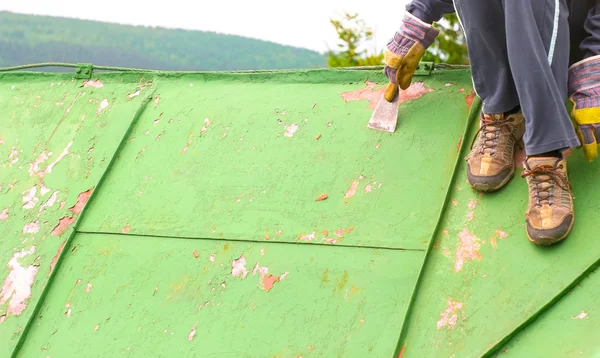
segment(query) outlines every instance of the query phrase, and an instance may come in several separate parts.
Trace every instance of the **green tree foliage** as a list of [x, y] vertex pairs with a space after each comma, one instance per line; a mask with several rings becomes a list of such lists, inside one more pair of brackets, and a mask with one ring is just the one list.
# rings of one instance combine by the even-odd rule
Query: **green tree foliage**
[[423, 59], [423, 61], [428, 61], [438, 63], [442, 62], [449, 64], [469, 64], [468, 54], [465, 39], [464, 33], [461, 28], [458, 18], [456, 14], [448, 14], [438, 23], [433, 24], [440, 32], [435, 41], [429, 49]]
[[330, 19], [331, 23], [334, 27], [339, 39], [338, 48], [341, 50], [337, 52], [331, 50], [326, 53], [329, 67], [345, 67], [358, 66], [381, 65], [384, 57], [383, 52], [379, 53], [369, 54], [368, 50], [358, 50], [364, 43], [371, 40], [373, 36], [371, 28], [367, 27], [364, 21], [358, 17], [358, 14], [351, 14], [345, 13], [343, 20]]
[[[339, 51], [331, 51], [326, 52], [328, 65], [332, 67], [366, 66], [383, 64], [384, 53], [380, 52], [371, 53], [367, 50], [358, 50], [364, 43], [371, 40], [373, 36], [373, 32], [357, 14], [351, 14], [345, 13], [343, 20], [329, 19], [334, 27], [339, 39], [338, 47]], [[456, 14], [446, 15], [439, 23], [433, 24], [441, 32], [424, 56], [423, 61], [453, 64], [469, 64], [464, 34], [461, 28]]]
[[326, 63], [324, 55], [314, 51], [242, 37], [209, 32], [122, 25], [65, 18], [16, 14], [8, 12], [0, 12], [0, 66], [7, 66], [43, 62], [93, 63], [99, 65], [155, 69], [160, 70], [246, 70], [325, 67]]

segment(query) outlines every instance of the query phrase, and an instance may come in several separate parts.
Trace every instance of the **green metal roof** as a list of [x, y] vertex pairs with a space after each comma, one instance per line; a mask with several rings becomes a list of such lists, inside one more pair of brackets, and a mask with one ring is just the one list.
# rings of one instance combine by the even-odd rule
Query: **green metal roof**
[[386, 81], [380, 69], [316, 70], [232, 73], [135, 71], [96, 72], [86, 81], [85, 68], [77, 74], [0, 71], [0, 246], [0, 356], [39, 357], [137, 356], [294, 357], [471, 357], [498, 354], [517, 356], [599, 356], [599, 278], [591, 273], [600, 258], [600, 242], [596, 240], [599, 164], [586, 164], [578, 151], [569, 162], [578, 221], [569, 239], [554, 248], [536, 248], [525, 239], [524, 220], [527, 192], [525, 181], [517, 178], [499, 193], [484, 196], [471, 190], [466, 181], [464, 159], [476, 130], [480, 101], [474, 99], [468, 69], [443, 69], [423, 74], [404, 96], [396, 133], [373, 132], [366, 125]]

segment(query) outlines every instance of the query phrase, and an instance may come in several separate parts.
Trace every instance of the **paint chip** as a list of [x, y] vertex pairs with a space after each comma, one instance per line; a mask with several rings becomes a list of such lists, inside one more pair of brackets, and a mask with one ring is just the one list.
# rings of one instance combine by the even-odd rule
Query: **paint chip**
[[328, 197], [328, 195], [324, 193], [320, 195], [316, 198], [316, 201], [322, 201], [327, 199]]
[[285, 127], [285, 129], [284, 136], [289, 137], [293, 137], [298, 128], [298, 125], [293, 123], [289, 126]]
[[10, 207], [6, 208], [0, 213], [0, 220], [2, 221], [6, 221], [8, 217], [8, 212], [9, 208]]
[[51, 235], [54, 236], [59, 236], [71, 225], [75, 222], [75, 218], [73, 217], [62, 217], [59, 221], [59, 222], [53, 230], [52, 229]]
[[356, 193], [359, 183], [359, 181], [358, 180], [354, 180], [344, 196], [346, 199], [353, 197]]
[[53, 258], [50, 264], [50, 269], [48, 275], [49, 277], [52, 272], [57, 262], [60, 255], [66, 244], [66, 239], [59, 247], [57, 250], [57, 252]]
[[188, 341], [192, 341], [194, 339], [194, 335], [195, 336], [197, 331], [196, 330], [197, 326], [195, 324], [192, 328], [192, 329], [188, 335]]
[[242, 279], [245, 279], [248, 273], [248, 271], [246, 268], [246, 259], [243, 257], [245, 256], [241, 256], [237, 259], [232, 261], [232, 266], [231, 275], [234, 277], [242, 277]]
[[78, 197], [77, 201], [74, 206], [69, 209], [72, 212], [76, 215], [81, 213], [81, 212], [85, 206], [91, 195], [93, 191], [93, 188], [79, 194]]
[[101, 81], [97, 79], [98, 80], [88, 80], [83, 82], [83, 88], [91, 87], [98, 88], [102, 88], [103, 86], [103, 85]]
[[27, 306], [25, 302], [31, 297], [31, 289], [40, 266], [29, 265], [26, 269], [19, 264], [18, 259], [35, 253], [35, 246], [32, 246], [27, 252], [23, 249], [19, 252], [14, 253], [7, 266], [10, 270], [0, 291], [0, 305], [4, 305], [8, 301], [7, 309], [5, 314], [20, 315]]
[[[108, 107], [109, 105], [109, 103], [107, 99], [103, 99], [105, 100], [102, 100], [99, 106], [96, 111], [98, 116], [99, 115], [100, 115], [102, 111]], [[131, 96], [130, 98], [132, 98]]]
[[437, 323], [437, 330], [440, 330], [442, 327], [447, 326], [451, 329], [455, 329], [454, 328], [458, 320], [458, 314], [463, 307], [463, 303], [456, 301], [452, 301], [449, 297], [447, 300], [447, 309], [440, 313], [440, 319]]
[[194, 250], [193, 253], [194, 258], [199, 258], [200, 255], [199, 254], [197, 250]]
[[455, 257], [454, 268], [457, 273], [462, 270], [463, 266], [467, 261], [476, 260], [480, 261], [482, 257], [479, 251], [481, 245], [481, 241], [474, 235], [470, 233], [466, 227], [458, 234], [459, 240], [456, 251]]
[[25, 225], [24, 226], [22, 230], [22, 233], [27, 234], [34, 234], [38, 233], [40, 229], [40, 225], [38, 221], [36, 221]]
[[316, 232], [311, 233], [313, 234], [307, 235], [301, 235], [299, 239], [300, 240], [310, 242], [316, 238]]
[[574, 319], [588, 319], [588, 314], [584, 311], [582, 309], [581, 313], [571, 318]]
[[92, 288], [92, 284], [88, 282], [87, 284], [86, 291], [88, 293], [90, 292]]
[[33, 186], [32, 188], [23, 192], [22, 202], [25, 203], [23, 206], [24, 209], [32, 209], [37, 203], [39, 199], [40, 198], [36, 198], [37, 186]]

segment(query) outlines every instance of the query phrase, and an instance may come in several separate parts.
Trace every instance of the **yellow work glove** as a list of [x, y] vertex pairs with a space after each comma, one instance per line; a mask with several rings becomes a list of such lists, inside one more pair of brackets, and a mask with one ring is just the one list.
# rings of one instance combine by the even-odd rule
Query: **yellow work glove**
[[598, 158], [598, 139], [600, 139], [600, 56], [595, 56], [574, 64], [569, 70], [569, 98], [573, 105], [571, 116], [576, 132], [581, 142], [585, 158], [590, 162]]
[[404, 90], [410, 86], [414, 73], [422, 57], [440, 32], [431, 25], [426, 23], [409, 13], [406, 13], [400, 28], [389, 42], [385, 51], [385, 66], [384, 71], [390, 82], [393, 86], [387, 86], [394, 91], [386, 90], [385, 95], [386, 100], [390, 102], [394, 99], [398, 86]]

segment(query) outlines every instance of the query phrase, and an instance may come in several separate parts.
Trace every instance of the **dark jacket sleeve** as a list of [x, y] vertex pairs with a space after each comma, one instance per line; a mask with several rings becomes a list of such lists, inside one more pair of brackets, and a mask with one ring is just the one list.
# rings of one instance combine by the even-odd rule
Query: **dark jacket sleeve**
[[423, 21], [430, 24], [438, 21], [445, 15], [454, 13], [455, 11], [453, 0], [413, 0], [407, 5], [406, 10], [413, 15]]

